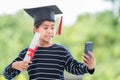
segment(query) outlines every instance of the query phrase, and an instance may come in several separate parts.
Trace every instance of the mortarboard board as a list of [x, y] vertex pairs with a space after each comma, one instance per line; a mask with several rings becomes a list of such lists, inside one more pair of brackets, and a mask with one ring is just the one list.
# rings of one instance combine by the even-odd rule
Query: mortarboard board
[[[34, 26], [36, 26], [40, 24], [40, 22], [45, 21], [54, 21], [55, 23], [55, 15], [60, 14], [62, 14], [62, 11], [55, 5], [48, 5], [50, 6], [46, 6], [34, 8], [24, 9], [34, 20]], [[61, 17], [61, 21], [59, 25], [57, 33], [58, 35], [61, 34], [62, 19]]]

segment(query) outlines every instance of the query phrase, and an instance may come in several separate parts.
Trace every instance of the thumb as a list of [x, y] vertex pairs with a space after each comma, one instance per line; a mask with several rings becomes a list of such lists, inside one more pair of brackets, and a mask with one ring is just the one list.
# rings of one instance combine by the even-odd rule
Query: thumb
[[25, 64], [33, 63], [31, 61], [24, 61]]

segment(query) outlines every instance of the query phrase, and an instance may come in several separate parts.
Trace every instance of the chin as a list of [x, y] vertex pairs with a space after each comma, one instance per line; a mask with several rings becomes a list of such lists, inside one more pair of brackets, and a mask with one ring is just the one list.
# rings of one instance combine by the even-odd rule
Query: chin
[[50, 43], [52, 41], [50, 40], [44, 40], [45, 43]]

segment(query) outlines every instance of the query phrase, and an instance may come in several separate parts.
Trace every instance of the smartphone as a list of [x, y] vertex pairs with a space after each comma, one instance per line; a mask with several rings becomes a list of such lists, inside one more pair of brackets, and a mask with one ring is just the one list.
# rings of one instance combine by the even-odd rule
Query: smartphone
[[93, 52], [93, 42], [86, 42], [85, 44], [84, 53], [90, 56], [90, 53], [89, 55], [88, 51]]

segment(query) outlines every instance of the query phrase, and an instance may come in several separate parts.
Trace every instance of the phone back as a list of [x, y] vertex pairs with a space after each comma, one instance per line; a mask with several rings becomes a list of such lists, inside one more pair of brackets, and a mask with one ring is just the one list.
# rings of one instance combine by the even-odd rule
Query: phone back
[[84, 53], [86, 53], [87, 55], [88, 51], [92, 52], [93, 50], [93, 42], [86, 42], [85, 44]]

